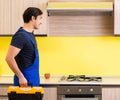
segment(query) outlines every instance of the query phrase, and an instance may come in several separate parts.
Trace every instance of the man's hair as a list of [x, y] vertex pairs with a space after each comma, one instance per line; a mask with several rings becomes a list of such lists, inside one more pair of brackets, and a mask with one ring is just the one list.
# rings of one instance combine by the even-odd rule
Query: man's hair
[[28, 23], [31, 19], [33, 15], [35, 18], [36, 19], [38, 15], [42, 15], [44, 13], [38, 8], [34, 7], [30, 7], [26, 9], [23, 14], [23, 19], [24, 23]]

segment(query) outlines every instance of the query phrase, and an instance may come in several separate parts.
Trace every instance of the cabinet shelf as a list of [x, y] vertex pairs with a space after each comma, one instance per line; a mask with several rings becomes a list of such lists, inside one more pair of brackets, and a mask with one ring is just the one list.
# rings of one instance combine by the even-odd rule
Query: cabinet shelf
[[81, 12], [79, 11], [84, 12], [84, 11], [93, 12], [93, 11], [97, 12], [95, 11], [100, 12], [112, 12], [113, 10], [113, 2], [48, 2], [47, 11], [48, 11], [48, 15], [54, 15], [56, 12], [56, 14], [60, 12], [66, 12], [64, 14], [68, 12], [72, 12], [70, 11], [75, 12]]

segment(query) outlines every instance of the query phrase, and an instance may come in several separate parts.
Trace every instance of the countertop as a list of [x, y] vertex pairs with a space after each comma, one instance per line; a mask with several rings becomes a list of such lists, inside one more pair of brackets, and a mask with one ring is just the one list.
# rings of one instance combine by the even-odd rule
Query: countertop
[[[70, 85], [120, 85], [120, 76], [115, 77], [113, 76], [109, 77], [111, 76], [108, 76], [102, 77], [102, 81], [100, 82], [93, 81], [89, 82], [82, 82], [76, 81], [72, 82], [60, 81], [61, 76], [51, 76], [50, 79], [45, 79], [44, 76], [41, 76], [40, 79], [42, 85], [57, 85], [61, 84], [65, 85], [69, 84]], [[0, 84], [13, 84], [13, 76], [0, 76]]]

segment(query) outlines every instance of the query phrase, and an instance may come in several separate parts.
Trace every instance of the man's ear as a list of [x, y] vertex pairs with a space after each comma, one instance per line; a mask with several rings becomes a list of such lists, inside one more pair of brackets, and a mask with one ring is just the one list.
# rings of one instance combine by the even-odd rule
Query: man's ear
[[35, 18], [33, 15], [31, 18], [32, 21], [36, 19]]

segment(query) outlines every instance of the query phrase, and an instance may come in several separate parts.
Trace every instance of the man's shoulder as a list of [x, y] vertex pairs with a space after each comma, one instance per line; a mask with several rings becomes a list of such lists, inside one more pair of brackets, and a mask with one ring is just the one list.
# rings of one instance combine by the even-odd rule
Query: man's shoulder
[[17, 39], [23, 39], [24, 40], [25, 39], [26, 41], [27, 38], [25, 34], [26, 33], [20, 32], [16, 32], [13, 36], [13, 40], [14, 38]]
[[13, 36], [11, 41], [11, 45], [17, 47], [21, 49], [27, 42], [28, 44], [28, 39], [27, 38], [24, 34], [23, 32], [16, 32]]

